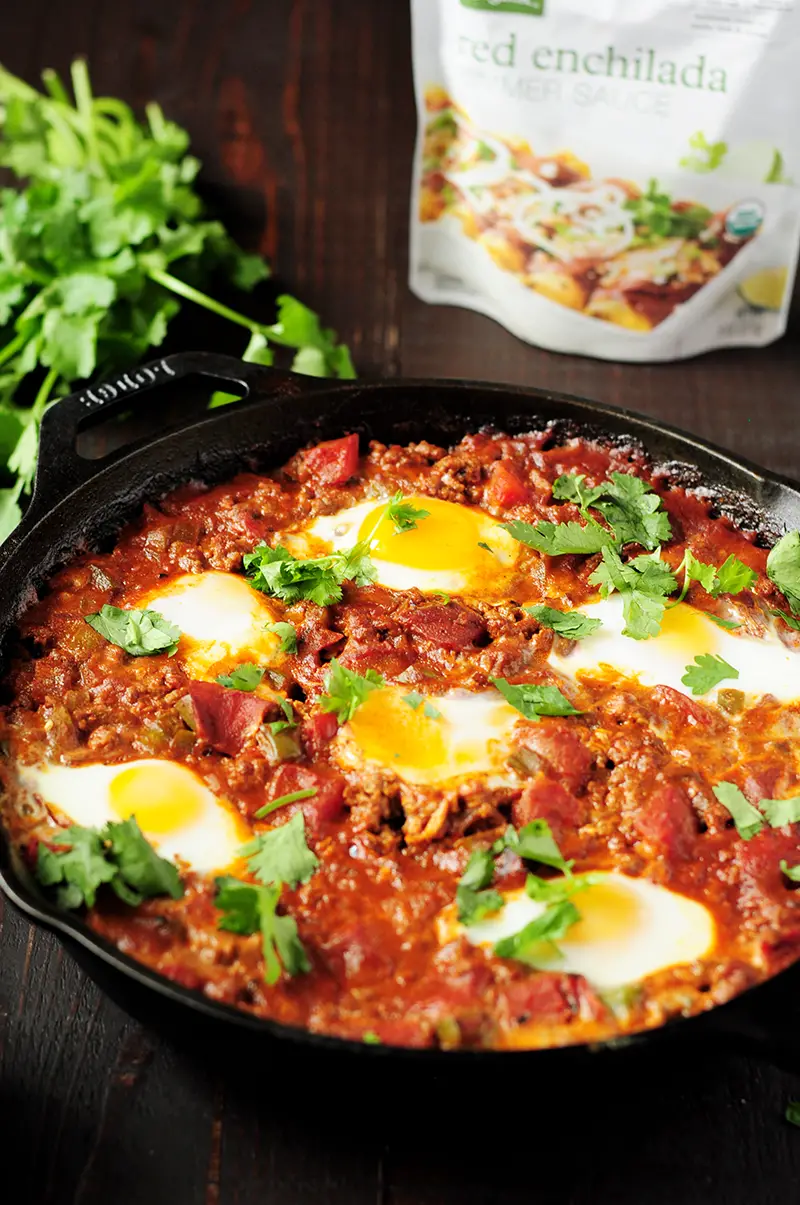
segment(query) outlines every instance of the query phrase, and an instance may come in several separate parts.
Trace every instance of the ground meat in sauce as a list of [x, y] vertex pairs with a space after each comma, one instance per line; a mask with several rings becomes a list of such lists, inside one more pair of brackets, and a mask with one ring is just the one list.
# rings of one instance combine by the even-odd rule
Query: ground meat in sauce
[[[597, 1040], [704, 1010], [786, 965], [800, 955], [797, 898], [778, 865], [800, 861], [795, 825], [743, 842], [710, 787], [722, 779], [738, 783], [750, 798], [793, 786], [797, 710], [763, 698], [738, 724], [717, 707], [666, 688], [583, 682], [578, 716], [519, 725], [511, 786], [489, 788], [479, 779], [439, 788], [409, 786], [384, 767], [347, 768], [335, 759], [337, 722], [313, 704], [331, 656], [361, 673], [370, 667], [414, 690], [487, 689], [491, 675], [541, 681], [555, 636], [522, 610], [523, 603], [572, 608], [593, 595], [588, 579], [597, 558], [546, 558], [524, 548], [510, 601], [490, 602], [348, 585], [336, 606], [273, 604], [298, 633], [297, 652], [279, 657], [277, 683], [292, 700], [298, 725], [292, 759], [279, 762], [255, 731], [263, 715], [256, 701], [235, 703], [240, 722], [235, 742], [221, 740], [203, 711], [198, 725], [186, 724], [187, 699], [204, 706], [215, 692], [192, 684], [179, 656], [130, 657], [89, 628], [82, 617], [107, 603], [123, 606], [183, 573], [214, 569], [239, 575], [244, 552], [311, 518], [400, 490], [480, 507], [498, 519], [579, 519], [575, 506], [552, 499], [551, 484], [563, 472], [584, 472], [592, 485], [614, 471], [639, 473], [661, 493], [675, 534], [663, 557], [676, 567], [686, 546], [718, 565], [732, 552], [759, 573], [747, 606], [784, 605], [765, 576], [765, 552], [700, 499], [653, 477], [643, 456], [576, 439], [554, 446], [546, 430], [520, 437], [480, 432], [448, 450], [423, 443], [404, 448], [374, 444], [359, 462], [353, 439], [300, 453], [274, 475], [246, 474], [215, 488], [186, 487], [145, 510], [107, 554], [84, 553], [54, 577], [45, 596], [22, 618], [18, 651], [7, 680], [3, 727], [11, 758], [4, 770], [6, 823], [21, 844], [48, 832], [53, 819], [15, 794], [13, 763], [121, 761], [156, 756], [185, 763], [259, 829], [288, 820], [299, 808], [320, 867], [307, 883], [283, 895], [282, 907], [295, 918], [313, 969], [268, 988], [263, 979], [259, 939], [218, 930], [212, 880], [188, 873], [182, 900], [150, 899], [134, 909], [105, 894], [87, 916], [88, 924], [128, 953], [181, 984], [259, 1015], [338, 1036], [364, 1035], [403, 1045], [543, 1046]], [[716, 919], [718, 941], [712, 957], [650, 976], [624, 1003], [603, 1000], [580, 975], [540, 971], [486, 954], [460, 939], [441, 944], [435, 920], [451, 902], [471, 851], [489, 846], [512, 821], [517, 826], [545, 818], [577, 870], [608, 869], [644, 876], [705, 903]], [[265, 802], [312, 785], [317, 793], [259, 822], [252, 817]], [[508, 849], [497, 862], [496, 881], [505, 888], [524, 883], [525, 865]], [[715, 602], [696, 584], [689, 601], [709, 610]]]

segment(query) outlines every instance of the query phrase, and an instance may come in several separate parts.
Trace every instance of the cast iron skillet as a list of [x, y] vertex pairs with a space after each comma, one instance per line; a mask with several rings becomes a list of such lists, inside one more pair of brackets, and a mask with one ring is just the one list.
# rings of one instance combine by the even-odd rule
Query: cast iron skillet
[[[0, 639], [4, 648], [17, 616], [54, 569], [82, 547], [106, 544], [147, 499], [156, 500], [170, 489], [191, 479], [221, 481], [241, 470], [279, 465], [304, 444], [356, 430], [363, 438], [404, 443], [422, 438], [446, 445], [488, 424], [514, 434], [552, 423], [554, 440], [569, 434], [595, 435], [622, 446], [642, 446], [676, 483], [710, 488], [719, 509], [772, 543], [785, 527], [800, 528], [800, 490], [792, 484], [670, 427], [619, 409], [542, 390], [453, 381], [330, 384], [205, 353], [172, 356], [71, 396], [47, 412], [42, 423], [40, 464], [33, 499], [22, 523], [0, 552]], [[208, 1025], [220, 1036], [237, 1027], [251, 1043], [267, 1035], [323, 1048], [356, 1051], [369, 1058], [396, 1056], [399, 1050], [324, 1037], [252, 1017], [166, 980], [92, 933], [74, 916], [57, 911], [42, 894], [0, 830], [0, 888], [30, 918], [55, 931], [87, 972], [124, 1006], [151, 1019]], [[600, 1058], [618, 1060], [620, 1049], [657, 1048], [671, 1052], [676, 1043], [687, 1045], [725, 1043], [800, 1069], [800, 966], [799, 962], [775, 978], [702, 1015], [604, 1044], [514, 1053], [560, 1071], [569, 1059], [596, 1066]], [[190, 423], [90, 462], [76, 453], [76, 436], [96, 415], [129, 409], [131, 397], [160, 384], [182, 389], [197, 402], [198, 382], [180, 385], [182, 378], [208, 377], [246, 396], [240, 403], [205, 412]], [[404, 1051], [403, 1057], [472, 1065], [508, 1060], [510, 1052]]]

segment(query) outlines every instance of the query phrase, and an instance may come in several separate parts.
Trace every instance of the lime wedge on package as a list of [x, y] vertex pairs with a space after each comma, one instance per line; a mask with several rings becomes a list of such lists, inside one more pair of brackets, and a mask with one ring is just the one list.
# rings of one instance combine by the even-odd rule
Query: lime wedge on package
[[783, 158], [779, 150], [771, 144], [764, 141], [751, 141], [732, 146], [727, 152], [721, 164], [715, 171], [715, 176], [752, 180], [756, 182], [778, 183], [783, 180]]
[[764, 269], [752, 275], [739, 285], [738, 291], [743, 300], [754, 308], [761, 310], [780, 311], [787, 283], [788, 271], [786, 267]]

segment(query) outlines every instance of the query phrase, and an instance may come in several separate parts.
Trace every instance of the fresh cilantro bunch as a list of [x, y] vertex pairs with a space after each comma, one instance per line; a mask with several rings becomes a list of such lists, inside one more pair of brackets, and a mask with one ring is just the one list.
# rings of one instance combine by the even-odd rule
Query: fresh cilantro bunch
[[121, 822], [110, 822], [101, 830], [73, 825], [52, 838], [50, 845], [40, 842], [37, 855], [36, 876], [44, 887], [55, 887], [59, 907], [70, 909], [95, 905], [98, 888], [107, 883], [126, 904], [136, 906], [146, 897], [168, 894], [173, 900], [181, 897], [183, 889], [177, 868], [170, 862], [158, 855], [142, 833], [134, 817]]
[[[245, 359], [271, 365], [275, 346], [295, 349], [293, 368], [308, 375], [354, 377], [349, 352], [309, 309], [290, 296], [278, 297], [277, 321], [264, 325], [222, 304], [202, 290], [214, 274], [247, 291], [270, 274], [262, 257], [243, 253], [219, 222], [207, 219], [194, 184], [201, 163], [189, 153], [188, 133], [165, 119], [157, 103], [148, 104], [143, 124], [120, 99], [93, 97], [86, 62], [77, 59], [71, 67], [72, 98], [54, 70], [43, 72], [43, 94], [0, 67], [0, 165], [15, 173], [25, 187], [0, 190], [0, 455], [15, 483], [0, 493], [0, 539], [20, 521], [20, 498], [30, 491], [36, 464], [38, 424], [47, 403], [93, 375], [123, 369], [163, 342], [169, 323], [187, 299], [250, 331]], [[215, 395], [215, 405], [229, 400], [229, 395]]]

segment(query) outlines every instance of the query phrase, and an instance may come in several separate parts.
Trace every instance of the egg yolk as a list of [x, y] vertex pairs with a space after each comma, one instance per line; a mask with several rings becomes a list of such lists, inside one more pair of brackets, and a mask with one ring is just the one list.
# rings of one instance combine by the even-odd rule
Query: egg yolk
[[430, 784], [465, 775], [492, 772], [496, 767], [498, 750], [516, 720], [515, 714], [503, 700], [480, 711], [480, 731], [476, 729], [468, 714], [453, 709], [447, 700], [434, 698], [415, 707], [406, 702], [403, 691], [385, 687], [370, 694], [349, 722], [350, 735], [365, 759], [377, 762], [407, 781], [419, 785]]
[[204, 787], [184, 768], [169, 761], [156, 764], [135, 765], [121, 770], [112, 780], [109, 787], [109, 800], [114, 812], [123, 820], [135, 815], [141, 830], [154, 836], [165, 835], [194, 823], [201, 817], [206, 803]]
[[625, 939], [635, 929], [641, 912], [641, 903], [631, 892], [621, 889], [620, 885], [605, 880], [588, 888], [576, 897], [575, 902], [582, 917], [569, 930], [566, 940], [571, 944], [587, 944]]
[[715, 652], [717, 646], [716, 633], [712, 621], [702, 612], [684, 603], [672, 607], [667, 606], [662, 620], [660, 634], [656, 637], [660, 648], [674, 655], [682, 663], [691, 661], [696, 655]]
[[422, 705], [415, 709], [403, 701], [402, 697], [390, 691], [376, 691], [371, 693], [350, 720], [351, 733], [365, 757], [397, 769], [413, 767], [423, 772], [443, 765], [448, 758], [442, 721], [426, 716]]
[[[498, 558], [505, 564], [512, 563], [516, 555], [513, 539], [490, 517], [461, 505], [434, 498], [415, 495], [404, 499], [404, 503], [428, 512], [427, 517], [418, 520], [416, 528], [398, 533], [391, 518], [381, 518], [387, 504], [381, 503], [365, 516], [358, 533], [358, 541], [369, 540], [371, 553], [375, 559], [412, 568], [440, 571], [463, 571], [467, 569], [491, 574], [496, 571]], [[478, 546], [482, 542], [489, 545], [489, 550]]]

